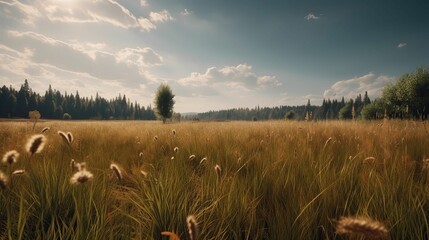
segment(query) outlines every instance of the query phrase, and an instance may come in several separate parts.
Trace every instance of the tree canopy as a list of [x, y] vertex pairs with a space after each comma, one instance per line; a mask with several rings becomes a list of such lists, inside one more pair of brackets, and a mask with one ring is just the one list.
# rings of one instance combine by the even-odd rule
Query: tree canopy
[[168, 119], [172, 117], [173, 113], [173, 109], [175, 102], [173, 98], [176, 96], [173, 94], [171, 89], [170, 86], [165, 83], [162, 83], [158, 88], [156, 93], [155, 100], [155, 112], [158, 118], [159, 118], [165, 123], [166, 119]]
[[[429, 113], [429, 70], [426, 68], [418, 68], [415, 72], [403, 75], [396, 83], [386, 86], [383, 91], [381, 99], [378, 100], [376, 104], [371, 104], [363, 111], [366, 113], [365, 118], [372, 119], [383, 117], [396, 118], [404, 119], [402, 118], [410, 118], [426, 120]], [[386, 116], [383, 116], [385, 112]]]

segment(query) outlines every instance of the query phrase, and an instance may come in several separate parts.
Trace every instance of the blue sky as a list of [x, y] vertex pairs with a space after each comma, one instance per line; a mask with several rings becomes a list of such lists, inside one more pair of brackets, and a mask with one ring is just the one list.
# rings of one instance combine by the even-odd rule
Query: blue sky
[[348, 1], [342, 0], [310, 1], [192, 0], [147, 0], [107, 1], [71, 0], [21, 1], [0, 0], [0, 85], [11, 85], [18, 89], [26, 78], [34, 90], [43, 94], [49, 85], [62, 92], [74, 93], [78, 91], [81, 96], [95, 96], [96, 92], [106, 98], [112, 98], [121, 94], [146, 106], [153, 103], [154, 93], [159, 84], [166, 82], [171, 86], [176, 97], [175, 112], [197, 112], [238, 107], [293, 105], [306, 104], [308, 98], [315, 104], [320, 104], [323, 98], [353, 98], [358, 94], [367, 91], [372, 99], [377, 97], [385, 85], [393, 82], [402, 75], [413, 71], [418, 67], [429, 65], [429, 30], [427, 16], [428, 3], [424, 1]]

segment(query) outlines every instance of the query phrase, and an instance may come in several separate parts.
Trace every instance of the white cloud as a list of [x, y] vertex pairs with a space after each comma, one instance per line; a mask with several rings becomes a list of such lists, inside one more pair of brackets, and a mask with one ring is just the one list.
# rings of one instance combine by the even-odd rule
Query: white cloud
[[271, 76], [267, 75], [260, 76], [252, 71], [252, 66], [245, 64], [240, 64], [236, 66], [226, 66], [219, 69], [215, 67], [211, 67], [207, 69], [205, 73], [192, 72], [188, 77], [183, 78], [178, 81], [180, 85], [199, 86], [205, 86], [220, 87], [220, 86], [243, 91], [252, 91], [260, 88], [264, 88], [272, 86], [278, 86], [282, 85], [275, 76]]
[[148, 2], [146, 1], [148, 0], [140, 0], [140, 4], [141, 6], [145, 6], [145, 7], [149, 6]]
[[[0, 4], [7, 6], [2, 11], [4, 15], [17, 21], [27, 24], [33, 24], [39, 19], [47, 19], [52, 22], [75, 23], [95, 23], [93, 24], [106, 23], [118, 27], [126, 29], [136, 28], [140, 28], [140, 30], [148, 32], [156, 28], [156, 24], [172, 20], [174, 19], [166, 9], [159, 12], [150, 12], [149, 16], [136, 16], [128, 9], [115, 0], [98, 1], [80, 0], [75, 0], [71, 2], [49, 1], [36, 1], [31, 5], [24, 4], [18, 1], [8, 2], [0, 0]], [[142, 6], [148, 2], [141, 1]]]
[[258, 77], [257, 82], [258, 86], [264, 86], [262, 87], [273, 86], [281, 86], [282, 84], [277, 80], [275, 76], [260, 76], [262, 77]]
[[26, 59], [32, 56], [33, 54], [33, 52], [27, 48], [23, 48], [25, 49], [21, 52], [4, 45], [0, 44], [0, 51], [7, 54], [12, 56], [17, 57], [24, 59]]
[[243, 77], [245, 78], [254, 75], [251, 71], [252, 70], [252, 66], [245, 64], [240, 64], [236, 66], [226, 66], [218, 71], [224, 75], [224, 76], [229, 77], [235, 78], [238, 77]]
[[71, 23], [106, 23], [123, 28], [133, 28], [140, 27], [137, 18], [130, 11], [119, 3], [113, 0], [109, 0], [107, 1], [81, 1], [78, 3], [72, 5], [62, 4], [56, 4], [48, 2], [39, 2], [39, 8], [46, 10], [46, 15], [50, 21], [55, 21]]
[[216, 67], [211, 67], [207, 69], [205, 73], [192, 72], [188, 77], [183, 78], [178, 81], [181, 85], [185, 85], [185, 86], [189, 85], [192, 86], [207, 85], [208, 82], [211, 81], [218, 71]]
[[165, 22], [171, 20], [173, 20], [173, 18], [167, 10], [163, 10], [159, 12], [150, 12], [150, 21], [155, 22]]
[[107, 44], [101, 43], [82, 43], [75, 40], [68, 43], [48, 37], [39, 33], [31, 32], [8, 31], [8, 35], [14, 38], [25, 38], [33, 40], [40, 43], [54, 46], [59, 47], [66, 47], [86, 55], [94, 60], [96, 57], [96, 53], [102, 50]]
[[102, 86], [101, 81], [98, 79], [90, 76], [86, 74], [78, 73], [61, 69], [49, 64], [43, 63], [36, 63], [32, 61], [33, 53], [25, 49], [21, 52], [2, 45], [0, 45], [0, 74], [7, 85], [17, 85], [18, 88], [21, 83], [20, 80], [29, 79], [32, 89], [40, 93], [46, 90], [46, 86], [49, 84], [59, 87], [64, 87], [68, 88], [71, 86], [76, 86], [75, 90], [81, 88], [92, 87], [92, 89], [97, 89], [97, 86]]
[[149, 19], [145, 18], [140, 18], [139, 17], [138, 22], [141, 27], [141, 30], [144, 31], [148, 31], [148, 32], [152, 30], [152, 29], [156, 29], [156, 25], [152, 23]]
[[[119, 3], [113, 0], [106, 1], [100, 1], [92, 2], [92, 8], [89, 12], [89, 15], [94, 17], [96, 19], [100, 19], [117, 26], [124, 27], [124, 28], [133, 27], [136, 25], [137, 19], [130, 11]], [[82, 8], [82, 6], [79, 7]]]
[[320, 19], [320, 17], [313, 14], [314, 13], [310, 13], [304, 17], [306, 20], [316, 20]]
[[125, 86], [134, 87], [141, 84], [155, 82], [156, 78], [148, 72], [148, 67], [157, 66], [163, 64], [163, 58], [151, 48], [125, 48], [115, 53], [108, 52], [103, 50], [105, 45], [102, 43], [85, 43], [76, 41], [70, 42], [66, 42], [57, 40], [38, 33], [30, 32], [9, 31], [9, 35], [14, 46], [14, 49], [22, 49], [28, 45], [32, 46], [31, 51], [23, 52], [27, 54], [27, 61], [39, 64], [44, 64], [53, 66], [64, 71], [68, 71], [78, 74], [85, 74], [94, 78], [115, 81]]
[[[2, 6], [3, 13], [10, 18], [23, 21], [25, 24], [34, 25], [36, 19], [42, 16], [42, 15], [38, 9], [38, 8], [25, 4], [22, 3], [18, 1], [0, 1], [0, 6], [1, 4], [5, 5], [4, 9]], [[15, 8], [17, 12], [12, 10]]]
[[193, 12], [188, 10], [188, 9], [185, 8], [180, 14], [184, 16], [187, 16], [192, 14]]
[[402, 48], [407, 46], [407, 43], [401, 42], [403, 43], [399, 43], [397, 47], [398, 48]]
[[325, 90], [323, 96], [327, 99], [337, 99], [343, 97], [346, 99], [355, 98], [359, 94], [363, 94], [366, 90], [369, 96], [373, 97], [377, 97], [381, 95], [382, 89], [389, 83], [393, 83], [395, 80], [395, 78], [384, 75], [380, 75], [378, 76], [373, 73], [367, 73], [369, 74], [360, 77], [356, 77], [351, 79], [343, 80], [337, 82], [332, 85], [329, 89]]
[[125, 48], [121, 50], [116, 54], [116, 58], [118, 62], [124, 62], [130, 65], [136, 65], [140, 67], [149, 67], [153, 66], [160, 65], [163, 63], [163, 58], [151, 48]]

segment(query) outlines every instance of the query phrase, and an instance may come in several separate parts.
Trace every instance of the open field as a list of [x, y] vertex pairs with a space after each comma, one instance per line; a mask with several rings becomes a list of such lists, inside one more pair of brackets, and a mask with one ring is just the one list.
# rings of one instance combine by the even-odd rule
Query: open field
[[[17, 163], [11, 164], [2, 163], [1, 170], [7, 178], [6, 188], [0, 189], [0, 239], [169, 239], [161, 234], [162, 230], [174, 232], [182, 239], [187, 239], [186, 216], [194, 215], [198, 224], [200, 239], [343, 239], [348, 236], [336, 234], [337, 221], [343, 216], [361, 216], [377, 220], [387, 228], [389, 239], [429, 239], [429, 192], [428, 179], [429, 163], [423, 160], [429, 157], [429, 134], [424, 123], [420, 122], [296, 122], [235, 122], [162, 124], [157, 122], [89, 122], [47, 121], [37, 124], [34, 133], [30, 122], [0, 122], [0, 151], [2, 155], [11, 150], [20, 152]], [[44, 150], [31, 156], [25, 149], [26, 140], [46, 126], [51, 127], [45, 134], [47, 140]], [[86, 169], [94, 175], [88, 182], [71, 184], [73, 174], [70, 164], [71, 159], [86, 163]], [[56, 131], [71, 132], [75, 140], [69, 145]], [[118, 164], [123, 176], [120, 181], [110, 167], [111, 162]], [[10, 175], [14, 170], [25, 169], [24, 175]], [[221, 171], [215, 172], [215, 165], [220, 165]], [[189, 160], [190, 155], [195, 155], [194, 160]], [[357, 240], [364, 236], [356, 235]]]

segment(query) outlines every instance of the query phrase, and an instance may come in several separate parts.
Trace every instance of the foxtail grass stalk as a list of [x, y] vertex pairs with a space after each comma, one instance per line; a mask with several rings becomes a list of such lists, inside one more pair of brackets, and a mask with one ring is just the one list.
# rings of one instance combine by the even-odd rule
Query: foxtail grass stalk
[[41, 131], [40, 133], [44, 133], [48, 131], [49, 129], [50, 131], [50, 127], [44, 127]]
[[121, 171], [117, 164], [112, 163], [110, 166], [110, 168], [114, 173], [120, 182], [121, 181], [123, 180], [123, 176]]
[[341, 217], [337, 224], [336, 229], [337, 234], [344, 235], [351, 235], [355, 234], [362, 235], [367, 238], [372, 239], [388, 238], [388, 231], [384, 224], [380, 222], [367, 217]]
[[6, 152], [3, 157], [2, 162], [7, 164], [11, 165], [17, 162], [17, 160], [20, 154], [15, 150], [11, 150], [11, 151]]
[[36, 134], [38, 135], [34, 135], [27, 141], [26, 148], [27, 152], [30, 153], [31, 156], [42, 151], [46, 142], [46, 138], [45, 136], [41, 134]]
[[194, 216], [193, 215], [189, 215], [186, 220], [187, 224], [188, 234], [190, 240], [197, 240], [198, 238], [198, 226]]

